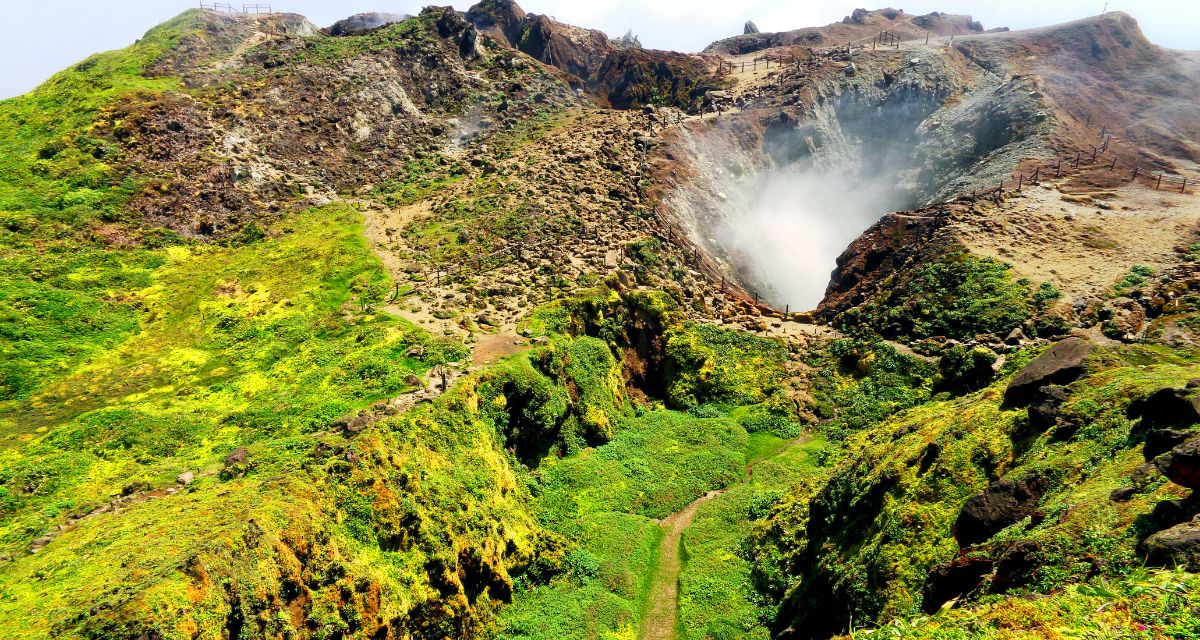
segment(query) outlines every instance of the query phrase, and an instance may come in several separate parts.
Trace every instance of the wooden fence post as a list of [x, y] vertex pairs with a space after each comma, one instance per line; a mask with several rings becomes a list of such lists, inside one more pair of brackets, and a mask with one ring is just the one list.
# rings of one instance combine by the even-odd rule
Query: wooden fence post
[[1018, 183], [1017, 187], [1017, 191], [1021, 191], [1021, 190], [1023, 186], [1023, 173], [1019, 173]]
[[1115, 170], [1118, 160], [1118, 156], [1114, 154], [1114, 157], [1112, 162], [1110, 166], [1110, 170]]
[[1130, 179], [1135, 182], [1139, 174], [1139, 168], [1135, 166], [1133, 172], [1132, 178]]
[[1181, 188], [1181, 193], [1186, 193], [1187, 179], [1188, 178], [1184, 177], [1183, 180]]
[[1162, 175], [1160, 172], [1157, 177], [1155, 189], [1158, 190], [1161, 186], [1162, 179]]

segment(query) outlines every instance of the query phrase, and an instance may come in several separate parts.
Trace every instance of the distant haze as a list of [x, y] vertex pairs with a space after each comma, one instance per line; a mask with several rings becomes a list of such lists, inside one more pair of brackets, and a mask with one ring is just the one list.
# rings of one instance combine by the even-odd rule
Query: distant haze
[[[54, 73], [96, 52], [127, 46], [153, 26], [199, 3], [181, 0], [65, 0], [56, 3], [9, 0], [0, 7], [0, 98], [27, 92]], [[550, 15], [564, 22], [600, 29], [616, 38], [631, 28], [646, 47], [695, 52], [715, 40], [740, 33], [745, 20], [753, 19], [762, 31], [781, 31], [836, 22], [859, 6], [872, 9], [889, 5], [857, 0], [830, 0], [818, 3], [789, 0], [559, 0], [530, 0], [520, 3], [526, 11]], [[961, 0], [929, 0], [896, 2], [901, 9], [916, 15], [937, 11], [973, 15], [988, 28], [1003, 26], [1019, 29], [1058, 23], [1098, 14], [1105, 8], [1104, 0], [1012, 0], [1003, 3]], [[1124, 10], [1137, 18], [1148, 37], [1157, 44], [1178, 49], [1200, 50], [1200, 3], [1181, 0], [1121, 0], [1108, 3], [1108, 10]], [[358, 12], [377, 11], [414, 14], [431, 1], [359, 0], [332, 2], [325, 0], [287, 0], [272, 3], [275, 10], [302, 14], [321, 27]], [[465, 9], [474, 2], [451, 2], [456, 8]]]

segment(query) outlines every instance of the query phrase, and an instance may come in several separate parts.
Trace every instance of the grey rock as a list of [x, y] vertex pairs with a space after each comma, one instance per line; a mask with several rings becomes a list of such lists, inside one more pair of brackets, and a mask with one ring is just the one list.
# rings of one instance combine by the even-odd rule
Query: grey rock
[[1005, 402], [1009, 404], [1024, 404], [1034, 399], [1038, 389], [1051, 384], [1066, 384], [1075, 380], [1084, 372], [1086, 360], [1092, 349], [1091, 343], [1078, 337], [1069, 337], [1057, 343], [1030, 363], [1017, 374], [1007, 388], [1004, 395]]
[[744, 35], [756, 34], [760, 33], [760, 30], [752, 20], [748, 20], [744, 26]]
[[1167, 566], [1178, 566], [1190, 571], [1200, 570], [1200, 522], [1193, 521], [1177, 525], [1152, 535], [1142, 543], [1142, 550], [1150, 563]]
[[195, 478], [195, 473], [191, 471], [187, 471], [179, 474], [176, 478], [176, 483], [183, 485], [187, 485], [191, 483]]
[[248, 453], [246, 447], [237, 447], [234, 451], [227, 455], [223, 462], [226, 469], [228, 469], [240, 465], [244, 465], [248, 460]]

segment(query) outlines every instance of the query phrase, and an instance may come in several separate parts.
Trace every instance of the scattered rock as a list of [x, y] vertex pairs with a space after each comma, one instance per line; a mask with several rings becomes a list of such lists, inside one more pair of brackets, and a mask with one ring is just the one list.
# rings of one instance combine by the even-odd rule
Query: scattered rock
[[1131, 499], [1137, 493], [1137, 489], [1134, 487], [1122, 487], [1113, 490], [1110, 494], [1110, 500], [1113, 502], [1125, 502]]
[[248, 453], [246, 447], [237, 447], [234, 451], [227, 455], [223, 462], [226, 469], [237, 466], [246, 464], [248, 460]]
[[1037, 517], [1041, 515], [1036, 505], [1049, 486], [1043, 478], [1034, 477], [1019, 480], [1002, 479], [991, 484], [982, 492], [967, 500], [954, 525], [953, 533], [960, 546], [967, 547], [987, 540], [1001, 530], [1028, 517]]
[[1145, 398], [1131, 402], [1126, 415], [1132, 420], [1140, 419], [1139, 432], [1153, 431], [1157, 429], [1188, 426], [1200, 423], [1200, 391], [1194, 387], [1190, 386], [1182, 389], [1176, 388], [1165, 388], [1157, 390]]
[[1075, 380], [1084, 372], [1086, 360], [1092, 349], [1091, 343], [1078, 337], [1069, 337], [1057, 343], [1030, 363], [1016, 375], [1005, 391], [1004, 399], [1007, 404], [1025, 404], [1036, 398], [1036, 390], [1051, 384], [1066, 384]]
[[1012, 330], [1005, 339], [1005, 343], [1011, 345], [1018, 345], [1028, 340], [1027, 336], [1021, 328], [1017, 327]]
[[176, 483], [183, 485], [187, 485], [191, 483], [195, 478], [195, 473], [191, 471], [187, 471], [179, 474], [176, 478]]
[[1044, 431], [1058, 424], [1062, 406], [1069, 398], [1069, 394], [1066, 388], [1058, 385], [1049, 385], [1038, 390], [1034, 401], [1030, 404], [1028, 411], [1030, 426], [1040, 431]]
[[1101, 326], [1103, 334], [1113, 339], [1129, 342], [1136, 341], [1144, 334], [1147, 323], [1147, 317], [1145, 309], [1137, 301], [1127, 298], [1119, 298], [1108, 303], [1100, 310], [1099, 317], [1103, 321]]

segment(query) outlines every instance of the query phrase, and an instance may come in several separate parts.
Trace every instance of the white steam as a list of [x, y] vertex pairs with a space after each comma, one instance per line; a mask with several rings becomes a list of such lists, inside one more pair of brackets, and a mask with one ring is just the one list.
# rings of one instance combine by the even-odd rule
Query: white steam
[[803, 169], [792, 167], [748, 175], [730, 189], [723, 224], [716, 230], [714, 239], [740, 267], [744, 280], [762, 284], [764, 298], [781, 308], [813, 309], [823, 297], [838, 256], [858, 236], [890, 209], [889, 202], [895, 200], [894, 191], [882, 175], [868, 178], [852, 167], [836, 167]]

